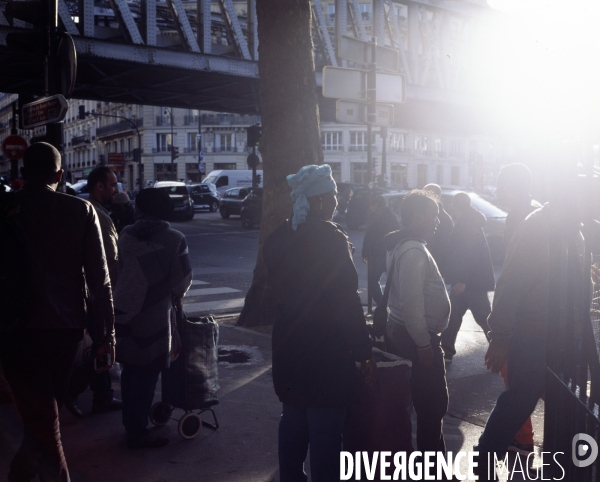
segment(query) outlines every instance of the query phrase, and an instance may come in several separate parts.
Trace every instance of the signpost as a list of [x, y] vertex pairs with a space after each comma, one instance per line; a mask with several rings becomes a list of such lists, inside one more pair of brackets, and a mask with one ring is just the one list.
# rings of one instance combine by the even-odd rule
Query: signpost
[[10, 135], [3, 141], [2, 145], [2, 149], [7, 158], [13, 161], [16, 161], [22, 159], [25, 151], [28, 146], [27, 141], [23, 137], [16, 135]]
[[[366, 102], [338, 99], [336, 103], [336, 119], [340, 122], [354, 124], [367, 124], [367, 118], [368, 105]], [[390, 104], [384, 104], [376, 103], [376, 117], [372, 125], [385, 127], [389, 127], [393, 126], [394, 120], [394, 106]]]
[[58, 94], [52, 96], [46, 97], [24, 105], [22, 108], [23, 122], [23, 128], [28, 129], [52, 123], [60, 122], [65, 118], [68, 108], [68, 103], [63, 95]]
[[[392, 104], [405, 102], [405, 77], [400, 74], [376, 72], [378, 68], [398, 73], [400, 68], [399, 53], [395, 50], [377, 45], [377, 39], [373, 36], [371, 43], [350, 37], [339, 36], [337, 54], [342, 59], [364, 65], [367, 69], [352, 69], [327, 66], [323, 68], [322, 83], [322, 92], [324, 97], [338, 99], [336, 105], [336, 119], [340, 122], [367, 125], [367, 164], [370, 206], [372, 184], [371, 179], [373, 168], [372, 141], [372, 125], [379, 125], [386, 134], [385, 128], [393, 126], [394, 116], [394, 109]], [[368, 284], [368, 313], [372, 313], [371, 288]], [[368, 278], [371, 279], [371, 263], [368, 263]], [[381, 135], [385, 144], [387, 135]]]

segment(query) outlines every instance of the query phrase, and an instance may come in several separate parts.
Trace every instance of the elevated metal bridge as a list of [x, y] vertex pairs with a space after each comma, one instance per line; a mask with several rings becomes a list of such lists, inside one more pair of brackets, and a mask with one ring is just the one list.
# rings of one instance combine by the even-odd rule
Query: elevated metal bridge
[[[258, 112], [258, 44], [255, 0], [198, 0], [193, 2], [180, 0], [59, 0], [59, 23], [73, 36], [78, 57], [77, 79], [73, 97], [116, 102], [169, 106], [248, 114]], [[380, 43], [399, 50], [402, 70], [407, 80], [408, 114], [413, 100], [437, 104], [468, 105], [468, 86], [464, 80], [466, 49], [479, 17], [487, 8], [485, 0], [372, 0], [367, 4], [355, 0], [306, 0], [311, 2], [317, 78], [323, 65], [344, 65], [336, 55], [336, 40], [339, 35], [350, 35], [368, 41], [374, 34]], [[32, 25], [5, 15], [7, 2], [0, 2], [0, 60], [2, 67], [0, 91], [38, 94], [42, 91], [43, 79], [41, 66], [34, 58], [6, 45], [7, 33], [31, 30]]]

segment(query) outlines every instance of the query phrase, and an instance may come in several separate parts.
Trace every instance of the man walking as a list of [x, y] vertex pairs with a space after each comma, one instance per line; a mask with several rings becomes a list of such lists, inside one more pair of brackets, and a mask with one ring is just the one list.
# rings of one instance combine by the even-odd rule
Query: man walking
[[471, 202], [468, 194], [459, 191], [453, 198], [452, 212], [456, 223], [447, 247], [446, 256], [445, 282], [452, 286], [450, 298], [452, 308], [448, 327], [442, 335], [442, 347], [444, 351], [446, 363], [450, 363], [456, 353], [455, 342], [462, 323], [463, 318], [467, 310], [471, 310], [475, 320], [487, 336], [488, 329], [487, 318], [491, 310], [488, 292], [494, 289], [495, 281], [492, 261], [487, 241], [483, 229], [487, 220], [483, 214], [471, 206]]
[[[117, 246], [118, 236], [109, 212], [106, 207], [113, 199], [118, 192], [117, 177], [107, 166], [98, 166], [88, 176], [89, 201], [94, 208], [99, 219], [105, 255], [110, 277], [111, 287], [115, 289], [118, 276], [118, 250]], [[97, 373], [93, 370], [88, 370], [89, 378], [82, 380], [73, 380], [69, 388], [69, 392], [65, 402], [65, 407], [79, 419], [83, 415], [77, 404], [77, 397], [86, 388], [89, 379], [90, 388], [93, 393], [92, 413], [100, 413], [122, 409], [122, 401], [113, 397], [111, 377], [108, 371]], [[94, 343], [92, 350], [96, 348], [97, 342], [94, 331], [87, 327]]]
[[399, 229], [400, 225], [396, 216], [387, 206], [383, 197], [378, 196], [371, 200], [371, 217], [365, 233], [362, 250], [362, 258], [363, 262], [368, 264], [368, 280], [371, 296], [374, 302], [378, 305], [381, 303], [383, 295], [381, 290], [380, 279], [383, 273], [386, 272], [386, 251], [384, 241], [384, 237], [391, 232]]
[[24, 304], [21, 315], [11, 330], [0, 335], [0, 358], [24, 425], [24, 439], [12, 461], [8, 478], [12, 481], [30, 481], [38, 474], [42, 481], [70, 481], [69, 475], [60, 437], [58, 412], [63, 402], [75, 353], [86, 324], [86, 305], [84, 294], [87, 282], [90, 293], [89, 303], [93, 317], [92, 329], [98, 342], [98, 360], [106, 362], [105, 369], [111, 368], [106, 355], [114, 359], [114, 320], [110, 282], [103, 249], [98, 217], [90, 204], [80, 199], [56, 192], [62, 174], [60, 153], [48, 143], [37, 143], [29, 147], [24, 153], [22, 173], [27, 184], [16, 195], [19, 212], [11, 216], [11, 222], [26, 245], [32, 283], [30, 302]]
[[440, 344], [440, 336], [447, 326], [450, 309], [450, 304], [445, 286], [436, 263], [426, 247], [425, 239], [430, 239], [439, 224], [437, 202], [421, 190], [412, 190], [401, 205], [402, 230], [389, 234], [385, 239], [388, 256], [388, 266], [394, 266], [392, 274], [389, 302], [389, 317], [386, 329], [386, 342], [391, 352], [413, 362], [410, 379], [412, 400], [417, 417], [417, 450], [423, 452], [428, 451], [445, 452], [445, 443], [442, 431], [442, 421], [448, 407], [448, 395], [443, 354]]
[[445, 275], [445, 266], [447, 246], [454, 227], [454, 223], [450, 215], [447, 213], [441, 200], [442, 191], [439, 185], [431, 183], [426, 185], [423, 189], [437, 202], [439, 211], [438, 216], [440, 223], [434, 235], [427, 242], [427, 247], [437, 264], [443, 277]]

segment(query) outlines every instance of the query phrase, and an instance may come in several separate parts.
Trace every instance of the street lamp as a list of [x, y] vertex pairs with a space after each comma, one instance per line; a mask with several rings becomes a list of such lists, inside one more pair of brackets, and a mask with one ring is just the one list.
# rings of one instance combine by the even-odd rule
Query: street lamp
[[80, 104], [78, 116], [81, 120], [85, 119], [86, 115], [90, 115], [95, 117], [99, 117], [99, 116], [116, 118], [120, 119], [125, 120], [130, 123], [135, 130], [137, 134], [138, 140], [138, 148], [137, 155], [134, 149], [134, 161], [137, 161], [138, 165], [138, 170], [139, 188], [140, 192], [144, 187], [144, 176], [142, 160], [142, 148], [141, 135], [138, 128], [137, 124], [131, 119], [123, 116], [108, 114], [104, 114], [93, 112], [86, 112], [84, 106]]
[[174, 163], [175, 159], [179, 157], [178, 147], [175, 147], [174, 142], [174, 134], [173, 113], [173, 109], [164, 107], [164, 114], [166, 115], [168, 111], [170, 117], [171, 137], [170, 154], [171, 152], [171, 168], [172, 178], [175, 182], [177, 180], [175, 170], [175, 165]]

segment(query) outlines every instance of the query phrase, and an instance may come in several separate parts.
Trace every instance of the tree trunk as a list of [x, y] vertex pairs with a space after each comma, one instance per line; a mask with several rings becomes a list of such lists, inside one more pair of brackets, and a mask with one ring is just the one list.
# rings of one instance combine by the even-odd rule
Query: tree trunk
[[262, 254], [264, 242], [273, 230], [291, 214], [292, 202], [285, 176], [298, 171], [303, 165], [323, 163], [323, 154], [321, 145], [311, 31], [311, 17], [310, 0], [257, 0], [258, 37], [259, 41], [260, 105], [262, 124], [262, 137], [260, 146], [263, 162], [263, 210], [258, 255], [252, 284], [247, 294], [238, 324], [244, 326], [251, 326], [272, 324], [274, 320], [266, 280], [266, 269]]

